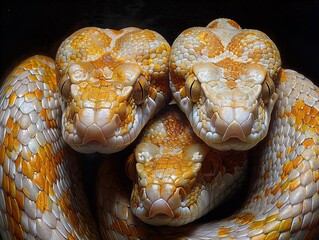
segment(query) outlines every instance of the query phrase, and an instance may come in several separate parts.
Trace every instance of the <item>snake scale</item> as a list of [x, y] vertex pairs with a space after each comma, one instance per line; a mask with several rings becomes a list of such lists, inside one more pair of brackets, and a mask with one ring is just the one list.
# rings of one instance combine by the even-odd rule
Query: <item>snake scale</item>
[[64, 41], [58, 50], [55, 61], [45, 56], [34, 56], [19, 64], [6, 79], [1, 90], [0, 131], [0, 188], [0, 214], [1, 235], [6, 239], [34, 239], [94, 239], [99, 236], [93, 221], [79, 178], [80, 174], [77, 170], [80, 156], [66, 146], [69, 146], [79, 152], [95, 152], [110, 153], [122, 150], [135, 139], [145, 124], [166, 101], [169, 91], [167, 79], [168, 75], [168, 60], [170, 47], [164, 38], [154, 31], [131, 28], [126, 28], [118, 31], [91, 27], [78, 30]]
[[[153, 31], [128, 28], [119, 31], [95, 28], [80, 29], [61, 44], [55, 61], [43, 56], [34, 56], [21, 63], [6, 79], [0, 93], [0, 222], [1, 236], [5, 239], [97, 239], [101, 236], [105, 239], [314, 239], [318, 238], [319, 210], [319, 89], [308, 79], [295, 71], [282, 69], [279, 51], [267, 35], [257, 30], [241, 29], [237, 23], [228, 19], [216, 19], [205, 27], [193, 27], [182, 32], [170, 48], [164, 38]], [[103, 159], [97, 180], [97, 208], [98, 224], [95, 225], [81, 182], [81, 155], [72, 150], [83, 153], [98, 152], [112, 155], [98, 155]], [[213, 221], [195, 221], [228, 199], [236, 202], [237, 192], [249, 189], [243, 205], [231, 216]], [[169, 99], [170, 90], [178, 106], [171, 106], [152, 119], [141, 133], [142, 128]], [[133, 153], [126, 158], [124, 152], [117, 153], [132, 143], [138, 137]], [[250, 184], [245, 180], [248, 175]]]

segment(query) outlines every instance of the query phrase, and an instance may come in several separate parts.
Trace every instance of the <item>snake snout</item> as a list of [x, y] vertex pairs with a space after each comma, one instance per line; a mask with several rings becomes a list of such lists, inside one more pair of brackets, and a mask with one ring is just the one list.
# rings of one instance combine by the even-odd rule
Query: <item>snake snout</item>
[[149, 219], [157, 216], [166, 216], [172, 218], [176, 217], [175, 216], [174, 210], [181, 206], [181, 204], [186, 195], [185, 190], [179, 187], [178, 188], [172, 187], [172, 188], [176, 190], [171, 191], [170, 187], [166, 188], [167, 191], [165, 191], [165, 186], [164, 188], [162, 188], [159, 195], [157, 193], [157, 200], [153, 199], [152, 203], [149, 209], [148, 215]]
[[168, 216], [169, 217], [173, 218], [174, 217], [174, 213], [172, 209], [168, 203], [168, 202], [161, 198], [161, 199], [156, 200], [152, 205], [149, 211], [149, 217], [153, 217], [157, 215], [163, 215], [163, 214]]
[[250, 134], [252, 130], [254, 119], [253, 113], [242, 108], [237, 108], [225, 107], [214, 113], [212, 117], [212, 122], [215, 128], [217, 133], [222, 136], [222, 141], [226, 141], [230, 139], [238, 139], [245, 142], [246, 140], [246, 136]]
[[92, 142], [96, 142], [100, 144], [106, 145], [106, 139], [113, 136], [121, 121], [119, 116], [111, 114], [110, 110], [106, 109], [102, 109], [96, 110], [89, 108], [84, 109], [80, 109], [78, 113], [75, 117], [75, 125], [78, 136], [82, 138], [82, 144], [86, 144]]

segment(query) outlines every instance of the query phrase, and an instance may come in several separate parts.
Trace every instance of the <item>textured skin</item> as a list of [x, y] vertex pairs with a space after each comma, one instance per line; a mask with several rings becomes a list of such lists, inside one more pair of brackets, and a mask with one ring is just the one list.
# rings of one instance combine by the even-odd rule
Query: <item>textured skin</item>
[[[207, 28], [192, 28], [185, 31], [178, 37], [172, 46], [170, 60], [170, 85], [176, 102], [185, 113], [195, 133], [205, 142], [214, 148], [223, 150], [238, 149], [249, 149], [249, 155], [252, 168], [251, 182], [246, 200], [241, 208], [228, 218], [202, 224], [196, 223], [174, 228], [160, 227], [147, 227], [133, 216], [132, 212], [139, 215], [135, 208], [142, 208], [142, 204], [136, 201], [138, 194], [134, 185], [130, 204], [129, 195], [122, 190], [117, 194], [124, 180], [119, 175], [111, 176], [107, 171], [115, 171], [112, 166], [104, 167], [104, 174], [113, 180], [111, 184], [101, 184], [105, 194], [111, 195], [116, 199], [117, 207], [121, 206], [121, 212], [109, 201], [103, 202], [99, 196], [99, 203], [105, 213], [106, 233], [114, 239], [128, 238], [133, 239], [318, 239], [319, 233], [319, 90], [312, 82], [302, 75], [291, 70], [281, 70], [281, 63], [278, 50], [271, 40], [263, 33], [253, 30], [243, 30], [233, 21], [226, 19], [219, 19], [209, 24]], [[135, 159], [142, 158], [134, 165], [140, 176], [136, 178], [132, 172], [128, 170], [128, 175], [134, 180], [134, 184], [150, 186], [149, 181], [153, 181], [153, 190], [161, 189], [156, 193], [145, 194], [151, 199], [163, 192], [164, 200], [166, 191], [165, 172], [162, 167], [170, 171], [170, 164], [159, 165], [154, 168], [146, 167], [144, 161], [158, 151], [149, 146], [150, 154], [146, 155], [144, 149], [137, 146], [135, 153]], [[148, 219], [142, 220], [157, 225], [172, 223], [163, 219], [163, 215], [178, 216], [161, 201], [162, 210], [156, 209], [158, 214], [162, 213], [158, 222]], [[162, 146], [162, 126], [157, 126], [153, 139], [157, 141], [157, 134]], [[133, 232], [123, 227], [124, 223], [128, 226], [135, 227]], [[175, 151], [168, 150], [167, 154], [171, 156], [177, 155]], [[153, 218], [158, 216], [149, 210], [148, 216]], [[143, 204], [151, 206], [147, 199]], [[197, 169], [193, 166], [191, 170], [195, 173]], [[178, 129], [174, 125], [171, 131]], [[147, 136], [141, 139], [148, 141]], [[140, 194], [144, 198], [143, 189]], [[174, 192], [169, 194], [174, 198]], [[100, 181], [104, 183], [112, 181]]]
[[60, 126], [61, 110], [58, 100], [57, 85], [54, 60], [41, 56], [35, 56], [23, 62], [10, 74], [1, 90], [0, 131], [0, 225], [2, 239], [96, 239], [98, 235], [96, 227], [92, 222], [92, 218], [79, 176], [78, 160], [69, 155], [61, 135]]
[[0, 222], [1, 236], [5, 239], [98, 239], [99, 235], [81, 184], [79, 164], [82, 157], [74, 152], [69, 146], [78, 151], [86, 153], [95, 152], [110, 153], [120, 151], [133, 141], [146, 123], [169, 98], [168, 75], [168, 58], [170, 47], [161, 35], [153, 31], [134, 28], [126, 28], [118, 31], [93, 27], [81, 29], [70, 36], [62, 43], [57, 53], [56, 61], [44, 56], [35, 56], [26, 60], [16, 67], [5, 80], [0, 92]]
[[168, 80], [168, 57], [170, 53], [170, 47], [164, 38], [156, 32], [149, 30], [143, 30], [131, 27], [119, 30], [103, 29], [91, 27], [81, 29], [74, 33], [62, 43], [57, 53], [56, 60], [60, 91], [64, 100], [62, 106], [62, 134], [65, 141], [77, 151], [85, 153], [95, 152], [112, 153], [121, 150], [130, 144], [137, 136], [145, 124], [159, 108], [163, 106], [169, 94]]
[[[181, 111], [176, 108], [172, 107], [146, 126], [138, 142], [133, 154], [126, 161], [126, 171], [129, 177], [133, 182], [133, 192], [127, 178], [123, 173], [124, 164], [120, 167], [116, 160], [104, 162], [98, 177], [98, 195], [99, 223], [104, 239], [115, 239], [123, 234], [134, 237], [155, 237], [143, 222], [153, 225], [166, 225], [175, 226], [184, 225], [197, 219], [208, 212], [233, 195], [244, 182], [247, 164], [247, 157], [245, 152], [230, 151], [224, 152], [218, 151], [208, 147], [194, 134], [188, 121]], [[122, 225], [128, 225], [130, 229], [123, 229]]]
[[[236, 141], [250, 140], [248, 126], [256, 126], [249, 121], [259, 119], [266, 119], [263, 125], [269, 129], [266, 139], [263, 134], [256, 134], [258, 141], [263, 138], [262, 142], [250, 151], [253, 173], [249, 194], [242, 208], [229, 218], [203, 224], [195, 223], [179, 227], [152, 227], [143, 223], [133, 215], [130, 205], [130, 182], [124, 176], [122, 155], [115, 156], [115, 160], [107, 159], [101, 169], [98, 186], [101, 192], [98, 198], [98, 204], [106, 214], [100, 217], [100, 226], [102, 234], [106, 239], [283, 239], [315, 239], [319, 237], [319, 162], [318, 158], [319, 130], [319, 90], [314, 84], [302, 75], [290, 70], [280, 71], [280, 59], [276, 49], [265, 36], [273, 55], [260, 63], [257, 57], [253, 65], [239, 64], [220, 64], [218, 68], [225, 68], [217, 76], [224, 74], [220, 84], [222, 89], [215, 93], [225, 92], [228, 100], [235, 100], [236, 105], [227, 105], [214, 119], [220, 129], [216, 132], [215, 139], [211, 134], [196, 132], [197, 122], [195, 125], [188, 113], [187, 115], [196, 134], [211, 146], [225, 149], [237, 147]], [[98, 237], [83, 194], [81, 185], [77, 185], [79, 175], [73, 155], [69, 154], [68, 149], [62, 139], [58, 87], [64, 96], [63, 110], [68, 109], [70, 98], [69, 89], [75, 97], [80, 88], [86, 86], [72, 87], [65, 84], [69, 81], [76, 82], [84, 76], [88, 76], [87, 71], [100, 62], [67, 66], [64, 73], [64, 63], [58, 63], [58, 73], [63, 83], [57, 86], [53, 61], [49, 58], [37, 56], [27, 60], [17, 67], [5, 82], [0, 94], [0, 199], [0, 218], [1, 236], [5, 239], [41, 238], [65, 238], [94, 239]], [[198, 83], [194, 83], [197, 77], [206, 83], [211, 76], [216, 76], [216, 68], [209, 64], [199, 64], [191, 68], [187, 62], [174, 60], [174, 48], [171, 60], [171, 86], [175, 99], [188, 97], [192, 101], [182, 100], [177, 102], [184, 112], [189, 109], [190, 103], [198, 101], [192, 108], [213, 105], [200, 99], [203, 95]], [[257, 112], [252, 111], [253, 117], [245, 111], [245, 104], [255, 102], [246, 99], [240, 103], [238, 99], [248, 95], [263, 105]], [[238, 95], [234, 94], [240, 76], [252, 78], [247, 84], [243, 82], [244, 93]], [[128, 174], [134, 181], [134, 158], [130, 156]], [[124, 67], [133, 77], [136, 72], [141, 73], [137, 68], [129, 64]], [[183, 86], [183, 76], [190, 76], [187, 87]], [[217, 118], [226, 113], [231, 113], [232, 119]], [[156, 217], [161, 210], [157, 210], [150, 214]], [[206, 86], [203, 92], [217, 88]], [[272, 80], [276, 86], [274, 94], [272, 91]], [[212, 29], [218, 25], [214, 22], [209, 25]], [[135, 96], [135, 100], [140, 103], [141, 96]], [[199, 116], [207, 117], [207, 110]], [[94, 143], [93, 150], [101, 150]], [[201, 53], [212, 53], [205, 48]], [[273, 68], [265, 67], [270, 61]], [[217, 143], [205, 140], [218, 139]], [[257, 143], [245, 145], [246, 149]], [[230, 123], [231, 127], [225, 127], [225, 122]], [[165, 210], [165, 215], [171, 215], [170, 211]], [[238, 24], [230, 22], [238, 30]], [[271, 122], [269, 115], [273, 107]], [[92, 140], [92, 134], [85, 140]], [[243, 121], [241, 115], [248, 116]], [[265, 117], [257, 118], [260, 113]], [[136, 167], [137, 173], [142, 168]], [[230, 111], [230, 107], [238, 110]], [[208, 116], [213, 118], [213, 112]], [[109, 197], [104, 202], [105, 195]], [[81, 56], [80, 52], [74, 56]], [[225, 146], [221, 142], [228, 142]], [[192, 55], [190, 60], [195, 61]], [[212, 67], [213, 71], [206, 70]]]
[[318, 154], [319, 134], [318, 122], [319, 118], [319, 90], [314, 84], [302, 75], [290, 70], [285, 70], [276, 89], [278, 100], [275, 106], [267, 138], [261, 143], [253, 153], [252, 161], [254, 165], [250, 191], [245, 204], [239, 212], [230, 218], [213, 223], [208, 223], [185, 230], [179, 235], [189, 239], [216, 239], [220, 238], [241, 239], [317, 239], [319, 235], [319, 162]]
[[182, 32], [173, 43], [170, 58], [170, 86], [176, 102], [185, 113], [189, 120], [195, 133], [208, 145], [219, 150], [228, 150], [233, 149], [243, 151], [251, 148], [266, 136], [273, 107], [277, 97], [274, 91], [277, 83], [281, 67], [281, 61], [278, 49], [267, 35], [257, 30], [241, 29], [239, 25], [230, 19], [218, 19], [213, 21], [206, 27], [196, 27], [188, 29]]
[[267, 137], [258, 145], [249, 152], [250, 160], [252, 164], [252, 174], [248, 194], [245, 202], [240, 210], [231, 217], [212, 222], [210, 221], [202, 224], [196, 223], [174, 228], [147, 226], [135, 217], [130, 206], [130, 184], [123, 172], [123, 166], [118, 166], [119, 160], [105, 161], [100, 173], [98, 183], [99, 192], [98, 205], [101, 209], [100, 223], [104, 239], [220, 239], [317, 239], [319, 235], [319, 162], [318, 156], [319, 132], [319, 89], [309, 80], [302, 75], [292, 70], [285, 70], [282, 74], [277, 87], [278, 100], [275, 105]]

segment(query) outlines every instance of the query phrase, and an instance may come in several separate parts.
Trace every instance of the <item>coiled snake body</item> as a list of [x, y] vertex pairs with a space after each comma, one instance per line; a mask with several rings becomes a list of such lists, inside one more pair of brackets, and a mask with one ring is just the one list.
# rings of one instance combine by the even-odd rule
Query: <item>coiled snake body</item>
[[[210, 23], [207, 28], [192, 28], [185, 31], [174, 41], [170, 56], [170, 87], [176, 102], [185, 114], [191, 126], [177, 110], [172, 110], [150, 124], [142, 135], [132, 155], [127, 160], [126, 171], [133, 184], [133, 191], [130, 198], [131, 183], [125, 176], [123, 160], [114, 154], [106, 159], [99, 173], [97, 201], [100, 231], [105, 239], [186, 239], [302, 239], [314, 239], [318, 234], [319, 210], [319, 162], [318, 158], [319, 128], [319, 89], [302, 75], [291, 70], [281, 70], [280, 55], [274, 43], [264, 34], [258, 31], [241, 29], [237, 23], [227, 19], [219, 19]], [[71, 154], [65, 142], [77, 151], [109, 153], [119, 151], [131, 143], [148, 120], [166, 100], [168, 83], [162, 80], [167, 77], [169, 47], [162, 37], [151, 31], [132, 28], [116, 31], [87, 28], [72, 35], [61, 45], [56, 60], [59, 83], [55, 80], [54, 62], [48, 58], [36, 56], [19, 65], [7, 79], [1, 90], [0, 133], [0, 223], [2, 238], [94, 239], [99, 237], [80, 185], [75, 155]], [[178, 227], [159, 227], [147, 225], [182, 225], [192, 222], [219, 204], [221, 200], [229, 198], [243, 182], [248, 157], [253, 167], [252, 182], [244, 206], [229, 218], [203, 224], [193, 223]], [[249, 154], [241, 151], [251, 149]]]
[[[134, 182], [131, 196], [120, 186], [127, 185], [123, 178], [108, 174], [117, 170], [110, 161], [104, 165], [99, 176], [100, 192], [98, 205], [101, 209], [100, 222], [108, 226], [101, 231], [108, 239], [121, 239], [122, 237], [148, 239], [313, 239], [318, 238], [319, 208], [319, 191], [318, 128], [319, 92], [317, 87], [302, 75], [291, 70], [281, 70], [281, 62], [279, 53], [275, 45], [265, 34], [255, 30], [242, 30], [237, 23], [227, 19], [219, 19], [212, 22], [205, 28], [193, 28], [185, 30], [173, 43], [170, 59], [170, 86], [176, 102], [186, 115], [196, 135], [214, 149], [214, 154], [201, 145], [201, 142], [192, 135], [188, 135], [190, 127], [169, 113], [146, 128], [135, 150], [135, 156], [129, 158], [127, 170], [129, 176]], [[155, 225], [181, 225], [191, 222], [219, 204], [218, 200], [230, 197], [229, 186], [236, 188], [243, 178], [236, 178], [236, 174], [245, 170], [245, 153], [235, 151], [251, 149], [248, 155], [252, 169], [251, 183], [249, 187], [249, 193], [242, 208], [229, 218], [203, 224], [195, 223], [173, 228], [145, 226], [141, 221]], [[112, 195], [113, 206], [110, 201], [102, 197]], [[223, 194], [214, 188], [217, 184], [222, 190]], [[139, 218], [134, 217], [131, 211]]]
[[134, 28], [126, 28], [118, 31], [91, 27], [79, 30], [66, 39], [61, 45], [57, 53], [56, 61], [44, 56], [35, 56], [28, 59], [15, 68], [5, 81], [0, 93], [0, 222], [1, 235], [5, 239], [95, 239], [99, 236], [88, 206], [83, 189], [80, 183], [78, 167], [80, 157], [70, 151], [65, 143], [77, 151], [86, 153], [95, 152], [109, 153], [119, 151], [131, 143], [137, 136], [145, 124], [165, 102], [168, 96], [168, 59], [170, 47], [161, 35], [153, 31]]

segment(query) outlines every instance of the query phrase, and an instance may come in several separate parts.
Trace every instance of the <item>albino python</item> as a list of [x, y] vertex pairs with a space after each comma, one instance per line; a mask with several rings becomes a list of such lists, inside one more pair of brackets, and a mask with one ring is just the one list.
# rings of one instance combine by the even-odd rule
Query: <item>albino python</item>
[[[177, 111], [171, 110], [145, 128], [133, 154], [127, 160], [126, 171], [133, 184], [132, 194], [129, 180], [125, 180], [123, 168], [118, 166], [118, 159], [104, 162], [98, 178], [98, 201], [100, 230], [105, 239], [285, 239], [317, 239], [319, 234], [319, 89], [312, 82], [302, 75], [291, 70], [282, 70], [279, 51], [273, 42], [261, 31], [241, 29], [237, 23], [228, 19], [217, 19], [209, 24], [206, 28], [198, 27], [188, 29], [181, 33], [172, 45], [170, 59], [170, 85], [175, 101], [190, 121], [190, 128]], [[249, 187], [245, 202], [233, 215], [217, 221], [207, 220], [182, 226], [195, 220], [217, 206], [243, 184], [246, 165], [248, 157], [251, 171]], [[190, 132], [191, 127], [198, 137]], [[208, 149], [203, 142], [213, 148]], [[177, 227], [165, 227], [160, 225], [168, 225]], [[150, 226], [144, 223], [161, 226]], [[239, 199], [237, 195], [232, 201]]]
[[[189, 119], [190, 127], [177, 110], [170, 111], [147, 127], [141, 137], [133, 155], [128, 158], [126, 171], [133, 182], [133, 191], [130, 198], [131, 184], [124, 176], [123, 154], [107, 156], [98, 175], [97, 203], [100, 231], [105, 239], [223, 239], [314, 239], [318, 234], [319, 210], [319, 162], [318, 158], [319, 90], [313, 83], [300, 74], [290, 70], [281, 70], [280, 55], [274, 43], [263, 33], [253, 30], [242, 30], [237, 23], [226, 19], [219, 19], [210, 23], [207, 28], [192, 28], [185, 31], [175, 40], [170, 53], [170, 87], [175, 101]], [[165, 101], [168, 83], [164, 81], [157, 85], [158, 81], [167, 77], [167, 64], [169, 48], [165, 40], [153, 32], [147, 30], [137, 42], [132, 41], [136, 29], [125, 39], [126, 33], [95, 29], [77, 38], [76, 32], [61, 45], [56, 58], [58, 86], [55, 79], [54, 64], [51, 59], [36, 56], [23, 63], [10, 74], [1, 90], [0, 133], [0, 220], [1, 234], [4, 239], [11, 238], [95, 239], [99, 237], [83, 195], [83, 187], [76, 185], [79, 175], [74, 157], [66, 146], [62, 138], [76, 151], [109, 153], [121, 150], [133, 141], [145, 123]], [[245, 203], [233, 216], [213, 222], [193, 223], [178, 227], [153, 227], [142, 222], [158, 225], [183, 225], [191, 222], [218, 205], [222, 200], [230, 197], [243, 182], [247, 156], [252, 167], [252, 182]], [[149, 40], [151, 49], [143, 53], [140, 43], [145, 38]], [[106, 51], [99, 52], [105, 37], [108, 47]], [[138, 118], [137, 130], [128, 130], [137, 126], [129, 122]], [[125, 101], [125, 112], [122, 105], [109, 103]], [[100, 44], [90, 39], [91, 33]], [[129, 114], [150, 113], [145, 116]], [[252, 149], [248, 154], [240, 150]], [[98, 96], [102, 96], [102, 100], [93, 100]], [[59, 121], [62, 108], [62, 122]], [[198, 137], [192, 134], [191, 127]], [[113, 115], [113, 108], [118, 112]]]
[[[97, 204], [100, 229], [104, 239], [122, 239], [125, 235], [130, 239], [161, 239], [170, 237], [162, 232], [167, 231], [166, 227], [157, 228], [146, 224], [161, 226], [165, 225], [174, 226], [180, 226], [194, 221], [236, 193], [245, 182], [247, 166], [247, 156], [245, 151], [219, 151], [209, 147], [195, 135], [186, 117], [175, 107], [171, 107], [148, 124], [139, 138], [138, 143], [134, 151], [125, 162], [114, 157], [104, 161], [98, 175], [98, 188]], [[181, 230], [178, 228], [172, 228], [173, 236]], [[132, 191], [130, 180], [134, 182]], [[126, 166], [126, 172], [123, 171], [123, 166]]]
[[0, 226], [2, 239], [97, 239], [99, 234], [92, 218], [79, 178], [80, 174], [78, 168], [80, 156], [71, 151], [70, 146], [78, 152], [89, 153], [93, 152], [110, 153], [120, 151], [131, 143], [138, 135], [145, 124], [169, 98], [168, 73], [168, 62], [170, 51], [170, 46], [163, 37], [154, 31], [135, 28], [126, 28], [118, 31], [91, 27], [81, 29], [70, 36], [61, 44], [55, 60], [42, 56], [34, 56], [19, 64], [6, 79], [1, 89], [0, 96]]

